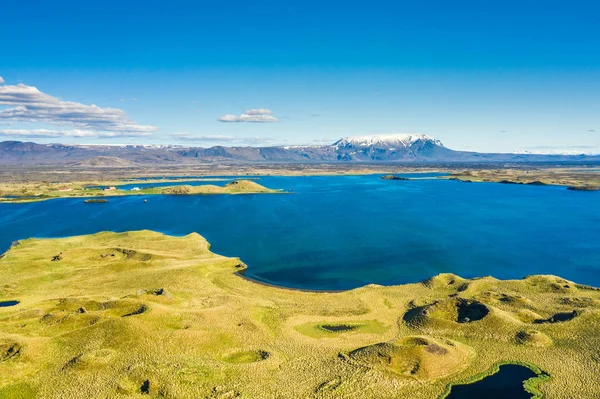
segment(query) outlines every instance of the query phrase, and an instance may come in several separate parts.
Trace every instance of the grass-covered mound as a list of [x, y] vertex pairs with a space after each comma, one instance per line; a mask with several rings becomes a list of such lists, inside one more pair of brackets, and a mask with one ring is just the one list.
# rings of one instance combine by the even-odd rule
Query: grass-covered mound
[[269, 189], [253, 181], [247, 180], [238, 180], [225, 184], [224, 186], [210, 185], [201, 185], [197, 186], [185, 185], [167, 187], [154, 189], [156, 194], [185, 195], [216, 194], [236, 194], [259, 193], [272, 193], [277, 191]]
[[241, 350], [226, 354], [223, 358], [223, 360], [229, 363], [241, 364], [244, 363], [252, 363], [260, 361], [265, 360], [269, 357], [269, 353], [265, 351], [261, 350]]
[[350, 359], [365, 366], [384, 371], [390, 371], [400, 376], [429, 381], [448, 375], [453, 374], [462, 369], [466, 368], [469, 364], [472, 353], [471, 349], [460, 343], [445, 339], [439, 339], [422, 336], [408, 336], [389, 342], [380, 343], [353, 350], [347, 355]]
[[483, 319], [490, 313], [490, 309], [484, 304], [475, 300], [459, 298], [446, 299], [448, 300], [436, 301], [431, 304], [414, 308], [405, 314], [404, 321], [410, 324], [422, 325], [429, 322], [430, 319], [436, 319], [449, 321], [457, 323], [466, 323], [475, 322]]
[[0, 309], [0, 398], [143, 398], [259, 398], [290, 397], [337, 398], [436, 398], [452, 382], [468, 380], [505, 361], [534, 364], [553, 377], [539, 387], [548, 398], [594, 397], [600, 390], [600, 333], [600, 291], [551, 276], [534, 276], [518, 281], [500, 281], [489, 277], [469, 280], [452, 275], [441, 275], [422, 283], [388, 287], [374, 285], [339, 293], [303, 292], [257, 284], [235, 274], [246, 266], [238, 259], [223, 257], [210, 252], [208, 242], [196, 234], [176, 238], [148, 231], [120, 233], [107, 233], [59, 239], [22, 241], [0, 258], [0, 301], [18, 301], [16, 305]]
[[545, 334], [536, 330], [529, 329], [525, 330], [518, 331], [515, 337], [516, 341], [521, 344], [533, 346], [544, 347], [552, 345], [552, 340]]

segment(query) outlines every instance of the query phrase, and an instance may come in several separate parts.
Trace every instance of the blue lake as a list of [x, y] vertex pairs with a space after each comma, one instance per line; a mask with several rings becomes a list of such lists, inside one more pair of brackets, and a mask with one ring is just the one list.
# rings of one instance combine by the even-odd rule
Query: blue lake
[[509, 185], [489, 183], [465, 183], [435, 179], [403, 181], [380, 180], [378, 176], [320, 176], [316, 177], [262, 177], [259, 183], [271, 188], [294, 189], [294, 194], [268, 195], [201, 196], [148, 196], [114, 197], [107, 204], [87, 205], [81, 199], [60, 199], [28, 204], [0, 204], [0, 252], [6, 250], [14, 240], [32, 237], [58, 237], [99, 232], [150, 229], [175, 235], [197, 232], [211, 241], [213, 251], [228, 256], [238, 256], [249, 266], [248, 277], [283, 286], [312, 289], [345, 289], [372, 283], [387, 285], [420, 281], [438, 273], [451, 272], [466, 277], [491, 275], [498, 278], [521, 278], [530, 274], [555, 274], [579, 283], [600, 286], [600, 192], [573, 192], [561, 187]]

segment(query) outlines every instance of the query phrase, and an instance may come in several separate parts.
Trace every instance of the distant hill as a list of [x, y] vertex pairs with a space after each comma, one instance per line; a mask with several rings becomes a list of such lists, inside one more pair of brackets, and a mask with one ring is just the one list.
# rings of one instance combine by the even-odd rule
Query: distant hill
[[125, 167], [143, 164], [166, 165], [196, 164], [202, 162], [225, 163], [336, 163], [341, 162], [354, 163], [515, 163], [524, 162], [585, 163], [600, 163], [600, 155], [547, 155], [533, 154], [483, 153], [456, 151], [445, 147], [440, 141], [425, 135], [396, 134], [392, 135], [360, 136], [343, 138], [329, 145], [307, 146], [237, 147], [216, 146], [208, 148], [165, 145], [82, 145], [38, 144], [30, 142], [8, 141], [0, 142], [0, 165], [64, 165], [102, 167]]
[[81, 161], [75, 164], [77, 166], [103, 167], [126, 167], [135, 166], [136, 163], [128, 160], [117, 157], [111, 156], [96, 156], [91, 158]]

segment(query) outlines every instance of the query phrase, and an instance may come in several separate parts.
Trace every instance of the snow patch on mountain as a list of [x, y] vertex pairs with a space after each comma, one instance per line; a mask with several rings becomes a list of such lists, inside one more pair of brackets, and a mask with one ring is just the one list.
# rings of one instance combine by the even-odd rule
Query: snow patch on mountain
[[399, 148], [407, 148], [418, 142], [429, 142], [437, 146], [443, 147], [443, 144], [438, 140], [424, 134], [384, 134], [380, 135], [371, 135], [348, 137], [343, 138], [331, 145], [337, 149], [347, 147], [382, 147], [398, 149]]

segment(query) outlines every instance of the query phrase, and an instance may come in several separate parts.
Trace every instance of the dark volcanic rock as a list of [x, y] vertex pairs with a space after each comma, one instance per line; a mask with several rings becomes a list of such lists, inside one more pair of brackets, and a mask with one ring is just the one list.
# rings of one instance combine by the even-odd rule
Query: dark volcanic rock
[[411, 180], [408, 178], [403, 177], [399, 176], [391, 175], [386, 175], [381, 177], [380, 178], [380, 179], [387, 180]]
[[600, 187], [598, 186], [571, 186], [566, 188], [568, 189], [566, 190], [577, 191], [600, 191]]

